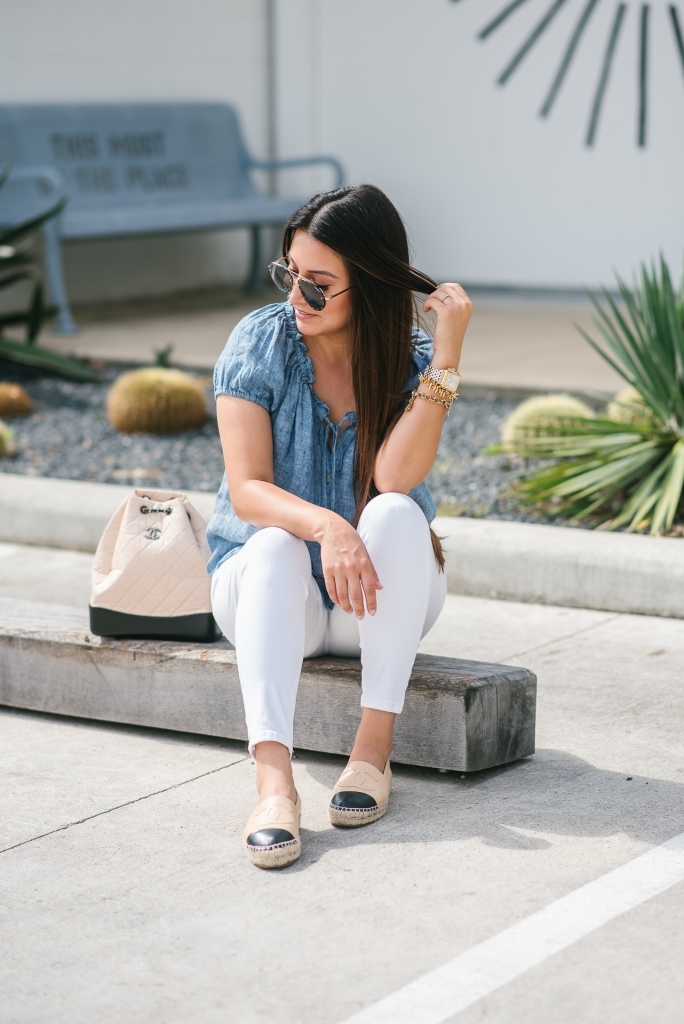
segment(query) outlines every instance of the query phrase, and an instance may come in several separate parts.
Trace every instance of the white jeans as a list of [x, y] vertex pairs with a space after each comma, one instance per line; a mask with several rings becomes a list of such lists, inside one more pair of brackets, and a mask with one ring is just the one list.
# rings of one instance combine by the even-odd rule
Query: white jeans
[[406, 495], [388, 492], [373, 499], [361, 514], [358, 530], [384, 588], [377, 592], [377, 614], [358, 620], [337, 606], [328, 612], [312, 573], [309, 552], [304, 542], [279, 527], [264, 528], [252, 536], [237, 554], [222, 564], [212, 577], [212, 608], [221, 630], [235, 647], [246, 716], [250, 753], [260, 741], [277, 741], [292, 751], [295, 702], [303, 658], [326, 654], [362, 658], [362, 706], [400, 714], [419, 642], [435, 622], [444, 604], [447, 581], [435, 562], [426, 518], [416, 503]]

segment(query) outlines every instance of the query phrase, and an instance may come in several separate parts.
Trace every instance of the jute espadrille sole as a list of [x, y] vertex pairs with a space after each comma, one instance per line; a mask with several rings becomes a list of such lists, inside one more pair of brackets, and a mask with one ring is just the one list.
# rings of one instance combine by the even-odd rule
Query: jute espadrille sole
[[245, 843], [248, 859], [254, 864], [262, 869], [279, 868], [285, 867], [294, 862], [301, 856], [301, 839], [298, 837], [290, 841], [265, 847], [251, 846]]
[[346, 827], [359, 827], [370, 823], [384, 816], [388, 808], [389, 797], [385, 802], [375, 807], [369, 808], [345, 808], [334, 805], [331, 801], [329, 808], [329, 815], [331, 824]]

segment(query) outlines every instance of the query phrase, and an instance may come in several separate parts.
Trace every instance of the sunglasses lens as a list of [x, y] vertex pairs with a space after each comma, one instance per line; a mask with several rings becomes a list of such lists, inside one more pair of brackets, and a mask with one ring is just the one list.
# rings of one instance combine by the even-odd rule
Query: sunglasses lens
[[326, 302], [323, 292], [313, 283], [305, 279], [299, 278], [299, 287], [302, 295], [309, 306], [316, 311], [321, 311], [325, 308]]
[[290, 292], [293, 286], [293, 278], [288, 268], [283, 264], [279, 263], [275, 263], [270, 266], [271, 276], [278, 289], [286, 293]]

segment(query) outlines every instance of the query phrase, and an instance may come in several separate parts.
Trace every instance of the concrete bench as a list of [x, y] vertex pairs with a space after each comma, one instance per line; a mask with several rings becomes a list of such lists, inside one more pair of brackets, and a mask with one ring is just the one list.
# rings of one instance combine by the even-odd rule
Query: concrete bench
[[[252, 179], [252, 170], [271, 172], [323, 163], [333, 168], [336, 185], [344, 180], [341, 165], [332, 157], [318, 156], [276, 161], [260, 161], [249, 155], [235, 110], [230, 105], [215, 103], [168, 103], [164, 104], [0, 105], [0, 154], [8, 157], [13, 167], [40, 165], [61, 176], [72, 196], [59, 220], [45, 229], [46, 273], [51, 296], [59, 311], [57, 327], [63, 334], [75, 331], [63, 278], [60, 250], [61, 241], [248, 227], [251, 233], [251, 257], [247, 289], [255, 291], [261, 272], [260, 227], [285, 223], [305, 198], [282, 198], [261, 193]], [[23, 202], [15, 198], [10, 224], [33, 214], [30, 193]], [[0, 209], [0, 224], [7, 215]]]
[[[67, 715], [244, 740], [246, 736], [235, 652], [225, 640], [209, 646], [162, 642], [101, 640], [88, 632], [87, 613], [78, 609], [0, 598], [0, 704]], [[534, 753], [535, 736], [536, 676], [525, 668], [418, 655], [409, 686], [405, 709], [397, 721], [392, 759], [400, 763], [470, 772], [508, 763]], [[295, 722], [295, 745], [303, 749], [348, 755], [360, 716], [360, 664], [353, 659], [321, 658], [305, 661], [300, 681]]]

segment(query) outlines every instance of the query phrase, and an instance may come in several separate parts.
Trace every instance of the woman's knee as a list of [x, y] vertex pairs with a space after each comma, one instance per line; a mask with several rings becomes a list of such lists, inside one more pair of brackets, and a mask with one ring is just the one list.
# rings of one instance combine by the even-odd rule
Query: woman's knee
[[280, 566], [289, 565], [299, 568], [306, 573], [310, 573], [310, 561], [307, 547], [303, 541], [282, 528], [276, 527], [267, 527], [259, 530], [249, 538], [243, 550], [249, 559], [258, 558]]
[[247, 541], [241, 553], [241, 587], [248, 581], [262, 589], [282, 595], [283, 591], [294, 586], [305, 596], [309, 589], [311, 577], [311, 561], [305, 542], [279, 527], [268, 527], [258, 531]]
[[388, 492], [379, 495], [372, 499], [364, 509], [361, 515], [359, 523], [359, 531], [368, 528], [391, 528], [395, 525], [404, 524], [411, 530], [424, 527], [427, 532], [427, 521], [421, 509], [409, 495], [397, 492]]

